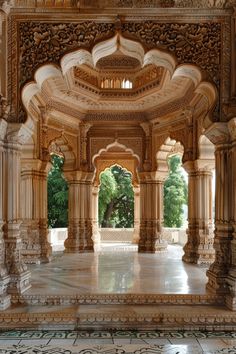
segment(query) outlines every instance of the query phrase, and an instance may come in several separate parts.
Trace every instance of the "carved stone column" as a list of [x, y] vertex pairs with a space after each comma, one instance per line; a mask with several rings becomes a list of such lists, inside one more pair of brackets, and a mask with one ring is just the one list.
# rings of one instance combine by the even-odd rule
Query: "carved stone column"
[[216, 148], [215, 152], [216, 174], [216, 189], [215, 212], [215, 237], [214, 241], [215, 255], [215, 260], [207, 272], [208, 279], [207, 288], [210, 292], [217, 294], [223, 294], [228, 293], [229, 289], [228, 290], [227, 279], [228, 271], [232, 261], [231, 246], [233, 232], [231, 220], [231, 200], [233, 199], [235, 204], [235, 194], [232, 196], [232, 172], [233, 166], [230, 154], [230, 137], [227, 123], [214, 123], [205, 133], [209, 139], [214, 143]]
[[93, 186], [92, 189], [92, 200], [91, 204], [92, 210], [92, 238], [94, 245], [94, 249], [95, 251], [99, 251], [101, 247], [101, 236], [99, 230], [98, 210], [98, 203], [99, 191], [99, 187], [95, 186]]
[[197, 160], [195, 161], [190, 161], [185, 163], [184, 166], [189, 175], [188, 194], [188, 227], [187, 231], [188, 239], [187, 243], [184, 247], [184, 253], [183, 260], [189, 263], [206, 264], [210, 264], [214, 261], [215, 253], [213, 246], [214, 237], [212, 221], [212, 170], [214, 167], [214, 161], [210, 160]]
[[184, 262], [191, 263], [195, 263], [197, 259], [197, 247], [196, 226], [196, 195], [197, 185], [196, 172], [194, 168], [194, 161], [188, 161], [183, 166], [188, 173], [188, 228], [186, 231], [188, 239], [186, 244], [183, 249], [184, 249], [184, 254], [182, 258]]
[[65, 252], [71, 253], [82, 252], [90, 252], [94, 250], [93, 246], [92, 233], [93, 229], [92, 220], [92, 211], [91, 207], [92, 195], [92, 178], [91, 174], [81, 171], [73, 171], [71, 172], [65, 172], [64, 175], [68, 182], [69, 188], [69, 216], [68, 237], [65, 242]]
[[20, 168], [21, 146], [29, 137], [30, 133], [24, 125], [14, 123], [8, 125], [7, 134], [4, 147], [4, 169], [5, 171], [4, 176], [5, 178], [4, 185], [6, 196], [5, 200], [6, 202], [6, 207], [5, 218], [6, 222], [4, 226], [4, 233], [6, 252], [6, 263], [10, 278], [8, 289], [8, 293], [22, 293], [30, 287], [30, 274], [21, 256], [22, 242], [20, 235], [20, 227], [21, 223], [20, 216]]
[[10, 300], [11, 296], [7, 294], [7, 289], [10, 279], [8, 272], [5, 265], [5, 244], [3, 235], [4, 203], [5, 198], [4, 177], [5, 168], [4, 153], [4, 140], [6, 132], [7, 126], [7, 122], [0, 118], [0, 310], [4, 310], [10, 306]]
[[133, 244], [137, 244], [139, 243], [139, 239], [140, 221], [140, 188], [136, 186], [132, 189], [134, 189], [134, 225], [133, 238], [132, 242]]
[[236, 310], [236, 118], [234, 118], [228, 123], [228, 127], [231, 138], [231, 146], [229, 154], [229, 160], [230, 168], [228, 171], [230, 180], [229, 185], [229, 200], [231, 213], [231, 218], [232, 238], [230, 243], [231, 249], [231, 253], [230, 258], [228, 254], [228, 257], [231, 261], [227, 278], [226, 279], [226, 283], [229, 288], [229, 293], [226, 297], [226, 304], [231, 310]]
[[161, 173], [151, 172], [147, 172], [143, 173], [140, 173], [140, 236], [138, 248], [138, 252], [148, 252], [153, 253], [162, 251], [166, 250], [167, 246], [167, 242], [162, 239], [163, 206], [163, 191], [164, 181], [165, 177]]
[[47, 238], [48, 232], [47, 201], [47, 174], [52, 164], [38, 160], [26, 159], [21, 161], [21, 216], [22, 220], [21, 231], [21, 235], [23, 243], [22, 254], [26, 263], [37, 263], [48, 262], [51, 260], [52, 248]]

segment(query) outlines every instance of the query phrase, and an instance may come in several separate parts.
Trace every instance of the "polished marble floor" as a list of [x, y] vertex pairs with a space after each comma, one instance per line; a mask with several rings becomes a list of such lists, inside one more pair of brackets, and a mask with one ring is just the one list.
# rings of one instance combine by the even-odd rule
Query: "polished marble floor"
[[169, 245], [167, 253], [153, 254], [138, 254], [134, 245], [124, 245], [104, 244], [100, 253], [66, 254], [57, 252], [52, 262], [47, 264], [35, 265], [29, 266], [32, 276], [32, 287], [24, 294], [31, 295], [36, 294], [59, 295], [86, 294], [185, 294], [206, 294], [205, 285], [207, 281], [206, 273], [206, 269], [198, 266], [184, 263], [181, 259], [183, 252], [181, 246], [175, 245]]
[[236, 332], [230, 332], [174, 331], [163, 332], [161, 331], [119, 331], [115, 330], [111, 331], [19, 331], [14, 331], [0, 332], [0, 354], [92, 354], [132, 354], [159, 354], [163, 353], [174, 354], [199, 354], [203, 353], [210, 354], [223, 354], [236, 353]]

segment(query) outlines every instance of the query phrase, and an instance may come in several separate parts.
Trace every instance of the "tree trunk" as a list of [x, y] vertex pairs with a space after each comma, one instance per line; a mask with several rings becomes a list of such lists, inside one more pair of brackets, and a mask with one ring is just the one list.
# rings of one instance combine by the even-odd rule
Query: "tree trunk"
[[109, 220], [111, 216], [114, 209], [114, 201], [112, 200], [107, 206], [102, 223], [102, 227], [110, 227], [111, 225], [109, 224]]

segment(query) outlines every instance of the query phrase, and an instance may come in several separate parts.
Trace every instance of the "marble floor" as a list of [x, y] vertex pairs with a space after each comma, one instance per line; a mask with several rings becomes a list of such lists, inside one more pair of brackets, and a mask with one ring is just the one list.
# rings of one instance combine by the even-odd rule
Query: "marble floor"
[[[201, 296], [206, 294], [205, 285], [207, 281], [206, 268], [183, 263], [181, 259], [183, 252], [181, 247], [177, 245], [169, 245], [167, 253], [155, 254], [137, 254], [137, 246], [126, 244], [104, 244], [100, 253], [72, 254], [64, 254], [60, 252], [56, 252], [51, 263], [29, 266], [32, 276], [32, 287], [23, 296], [31, 298], [38, 294], [45, 302], [45, 295], [53, 298], [57, 295], [61, 296], [85, 294], [88, 298], [92, 294], [125, 295], [134, 294], [136, 302], [138, 295], [157, 294], [186, 294], [186, 296]], [[0, 354], [141, 354], [198, 354], [202, 353], [213, 354], [236, 353], [236, 332], [230, 330], [221, 332], [203, 331], [181, 330], [166, 331], [154, 330], [133, 330], [118, 330], [117, 328], [100, 330], [87, 329], [82, 330], [78, 321], [74, 329], [55, 330], [34, 325], [38, 330], [21, 329], [15, 330], [0, 331]], [[6, 316], [19, 313], [19, 319], [27, 314], [45, 312], [49, 311], [49, 317], [58, 313], [62, 322], [64, 308], [59, 304], [51, 306], [43, 304], [40, 309], [32, 303], [32, 306], [24, 306], [12, 307], [6, 311]], [[112, 312], [115, 307], [107, 305], [83, 305], [79, 303], [75, 312], [83, 320], [84, 311], [89, 317], [89, 312], [98, 311], [106, 313], [111, 308]], [[215, 312], [215, 308], [200, 306], [194, 308], [190, 305], [184, 307], [185, 311], [196, 312]], [[131, 311], [133, 307], [124, 303], [118, 308], [124, 315], [127, 311], [126, 306]], [[146, 305], [144, 311], [155, 312], [156, 307], [152, 305]], [[142, 305], [136, 304], [136, 310], [142, 313]], [[164, 313], [166, 307], [162, 304], [158, 308]], [[175, 312], [182, 311], [181, 305], [180, 308], [174, 307]], [[70, 312], [70, 305], [69, 308], [64, 310]], [[19, 328], [14, 324], [13, 328]]]
[[161, 331], [120, 331], [115, 330], [111, 331], [19, 331], [14, 331], [0, 332], [0, 354], [92, 354], [154, 354], [159, 354], [163, 353], [174, 354], [199, 354], [203, 353], [210, 354], [223, 354], [236, 353], [236, 332], [230, 332], [174, 331], [163, 332]]
[[183, 252], [181, 246], [175, 245], [169, 245], [167, 253], [153, 254], [140, 254], [136, 252], [135, 246], [126, 244], [124, 245], [105, 244], [99, 253], [69, 254], [64, 254], [61, 252], [57, 252], [52, 262], [47, 264], [35, 265], [29, 266], [32, 276], [32, 287], [24, 294], [29, 295], [40, 294], [55, 295], [64, 294], [62, 295], [82, 294], [206, 294], [205, 285], [207, 281], [206, 273], [206, 269], [198, 266], [184, 263], [181, 259]]

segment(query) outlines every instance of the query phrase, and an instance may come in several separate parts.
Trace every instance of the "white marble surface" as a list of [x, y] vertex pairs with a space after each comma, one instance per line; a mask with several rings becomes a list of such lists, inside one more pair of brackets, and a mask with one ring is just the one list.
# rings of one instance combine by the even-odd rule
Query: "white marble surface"
[[0, 332], [0, 354], [36, 354], [83, 354], [87, 353], [92, 354], [102, 354], [106, 353], [113, 354], [159, 354], [163, 353], [174, 354], [199, 354], [203, 353], [207, 354], [232, 353], [236, 353], [235, 340], [236, 342], [236, 332], [178, 331], [162, 331], [124, 331], [120, 330], [106, 331], [14, 331]]
[[99, 253], [65, 254], [58, 254], [51, 263], [38, 265], [32, 265], [29, 267], [32, 275], [32, 287], [24, 294], [38, 294], [57, 295], [61, 294], [66, 295], [77, 294], [122, 293], [131, 294], [135, 293], [146, 294], [206, 294], [205, 285], [207, 281], [206, 273], [206, 269], [193, 265], [184, 263], [181, 258], [183, 253], [181, 246], [168, 245], [168, 253], [154, 254], [141, 254], [137, 253], [132, 245], [130, 250], [120, 248], [116, 248], [116, 251], [109, 249], [110, 246]]

